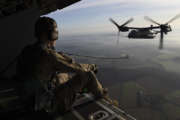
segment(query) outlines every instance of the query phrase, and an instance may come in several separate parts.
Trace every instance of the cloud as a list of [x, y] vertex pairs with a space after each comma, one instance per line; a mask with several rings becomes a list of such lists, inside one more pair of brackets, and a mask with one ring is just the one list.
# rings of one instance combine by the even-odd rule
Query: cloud
[[68, 11], [80, 9], [85, 8], [95, 7], [100, 6], [110, 5], [117, 4], [121, 4], [125, 3], [125, 0], [91, 0], [91, 3], [90, 0], [82, 0], [82, 1], [73, 5], [69, 7], [64, 9], [64, 11]]
[[80, 9], [89, 8], [101, 6], [111, 5], [116, 4], [116, 5], [118, 4], [122, 5], [127, 4], [132, 4], [136, 5], [141, 4], [145, 5], [158, 6], [166, 6], [170, 7], [172, 6], [176, 6], [180, 5], [180, 0], [173, 0], [173, 2], [169, 0], [84, 0], [80, 1], [80, 2], [73, 5], [69, 7], [64, 9], [63, 11], [68, 11]]

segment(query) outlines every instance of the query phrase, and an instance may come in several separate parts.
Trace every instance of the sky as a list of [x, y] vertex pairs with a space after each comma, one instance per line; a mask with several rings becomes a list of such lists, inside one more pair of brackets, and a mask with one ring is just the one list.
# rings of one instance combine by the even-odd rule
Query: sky
[[[180, 0], [81, 0], [81, 1], [61, 10], [58, 10], [47, 15], [48, 16], [53, 18], [57, 21], [59, 29], [61, 34], [66, 35], [92, 34], [95, 33], [110, 33], [117, 32], [117, 28], [109, 21], [109, 18], [113, 18], [117, 23], [122, 24], [127, 20], [133, 17], [134, 21], [127, 26], [136, 26], [138, 27], [149, 26], [152, 24], [149, 22], [144, 20], [144, 16], [148, 16], [160, 23], [164, 23], [166, 22], [173, 17], [178, 14], [180, 14]], [[177, 19], [171, 24], [174, 29], [180, 29], [180, 19]]]

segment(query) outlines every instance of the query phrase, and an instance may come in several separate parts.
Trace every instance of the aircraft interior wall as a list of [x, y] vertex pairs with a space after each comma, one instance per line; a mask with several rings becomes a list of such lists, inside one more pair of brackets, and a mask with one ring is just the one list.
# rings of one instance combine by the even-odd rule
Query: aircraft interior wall
[[[0, 71], [2, 71], [15, 57], [19, 55], [21, 51], [24, 46], [31, 43], [35, 41], [34, 32], [34, 24], [36, 20], [40, 15], [39, 10], [34, 8], [34, 9], [25, 10], [25, 11], [0, 19], [0, 42], [1, 40], [0, 47]], [[11, 76], [8, 74], [14, 74], [15, 66], [14, 64], [9, 71], [8, 69], [8, 72], [6, 72], [6, 75]]]

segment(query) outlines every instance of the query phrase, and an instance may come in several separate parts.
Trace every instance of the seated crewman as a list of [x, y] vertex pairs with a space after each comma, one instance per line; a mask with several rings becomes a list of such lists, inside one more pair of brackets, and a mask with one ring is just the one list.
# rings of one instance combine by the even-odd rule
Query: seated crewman
[[[69, 57], [64, 54], [59, 53], [52, 49], [55, 45], [58, 38], [58, 30], [56, 22], [52, 18], [46, 17], [40, 17], [35, 24], [35, 36], [38, 40], [34, 44], [26, 46], [22, 51], [19, 57], [17, 65], [17, 76], [21, 79], [23, 83], [22, 90], [22, 97], [24, 101], [28, 101], [33, 96], [37, 96], [35, 97], [36, 107], [35, 105], [36, 110], [47, 109], [50, 111], [55, 111], [64, 112], [70, 109], [75, 99], [75, 95], [83, 89], [86, 88], [93, 94], [98, 98], [104, 96], [104, 90], [102, 86], [99, 81], [98, 81], [94, 72], [80, 64], [76, 63]], [[55, 74], [58, 73], [75, 73], [75, 75], [67, 81], [62, 83], [58, 85], [53, 82], [53, 76], [59, 76]], [[49, 103], [50, 98], [50, 105]]]

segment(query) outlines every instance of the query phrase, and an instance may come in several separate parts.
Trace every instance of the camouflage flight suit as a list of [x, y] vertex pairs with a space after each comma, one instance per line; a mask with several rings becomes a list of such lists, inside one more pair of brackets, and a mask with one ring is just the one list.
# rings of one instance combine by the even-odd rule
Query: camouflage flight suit
[[[102, 86], [97, 79], [93, 71], [87, 70], [90, 68], [89, 65], [81, 65], [69, 60], [67, 56], [60, 54], [53, 50], [43, 46], [43, 45], [39, 43], [35, 43], [37, 44], [30, 45], [24, 48], [19, 58], [17, 65], [17, 75], [21, 77], [19, 77], [23, 82], [22, 88], [24, 93], [24, 97], [26, 100], [30, 96], [32, 96], [36, 94], [36, 101], [40, 102], [38, 104], [44, 103], [42, 101], [47, 101], [44, 99], [48, 98], [46, 99], [52, 98], [53, 103], [50, 103], [52, 108], [50, 111], [56, 111], [63, 112], [69, 110], [75, 99], [75, 97], [76, 93], [81, 91], [84, 88], [86, 88], [96, 96], [100, 98], [103, 94], [103, 90]], [[67, 73], [76, 73], [70, 78], [69, 78], [62, 82], [60, 79], [62, 78], [62, 73], [66, 74]], [[46, 108], [47, 103], [45, 102], [44, 105], [38, 105], [36, 108], [37, 110]], [[59, 73], [61, 73], [56, 75], [56, 81], [54, 81], [54, 77], [52, 80], [53, 75], [58, 72]], [[49, 83], [52, 83], [51, 88], [49, 88]], [[48, 97], [40, 97], [43, 96], [43, 95]], [[82, 66], [87, 66], [85, 67]]]

